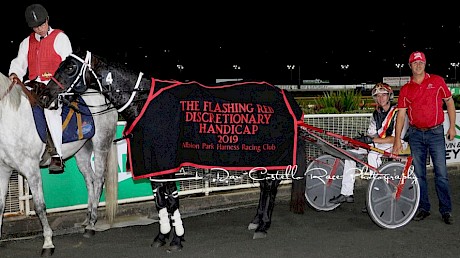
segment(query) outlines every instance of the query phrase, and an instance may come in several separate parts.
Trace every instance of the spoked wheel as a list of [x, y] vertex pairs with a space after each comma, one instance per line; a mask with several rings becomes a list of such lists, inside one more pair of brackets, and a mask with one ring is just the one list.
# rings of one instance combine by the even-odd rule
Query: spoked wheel
[[[372, 220], [379, 226], [385, 228], [392, 229], [404, 226], [411, 221], [417, 210], [420, 196], [420, 190], [417, 178], [412, 170], [407, 177], [403, 178], [403, 185], [399, 185], [404, 172], [405, 163], [393, 161], [384, 164], [379, 168], [380, 174], [374, 175], [369, 185], [367, 195], [367, 203], [368, 213]], [[401, 189], [399, 197], [397, 194], [398, 185]]]
[[308, 164], [305, 175], [306, 179], [306, 185], [305, 196], [309, 206], [319, 211], [329, 211], [337, 208], [340, 204], [329, 203], [329, 200], [334, 197], [339, 195], [341, 190], [342, 178], [344, 166], [344, 161], [331, 155], [325, 154], [326, 155], [321, 155]]

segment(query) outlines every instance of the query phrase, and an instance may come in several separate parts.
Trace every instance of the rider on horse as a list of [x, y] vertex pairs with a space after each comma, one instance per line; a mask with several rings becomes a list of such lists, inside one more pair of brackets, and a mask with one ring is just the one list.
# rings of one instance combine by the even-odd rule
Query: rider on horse
[[[27, 7], [25, 11], [25, 18], [29, 27], [34, 31], [20, 43], [17, 57], [12, 60], [9, 69], [9, 77], [11, 80], [21, 81], [28, 72], [28, 80], [34, 80], [46, 84], [48, 83], [63, 60], [72, 53], [72, 49], [70, 41], [67, 35], [62, 31], [58, 29], [53, 29], [48, 25], [49, 19], [47, 10], [41, 4], [34, 4]], [[51, 162], [49, 167], [50, 173], [62, 173], [64, 169], [64, 164], [62, 158], [62, 126], [61, 107], [58, 106], [54, 108], [44, 110], [49, 132], [52, 138], [52, 142], [48, 140], [49, 144], [54, 144], [55, 148], [51, 148]]]

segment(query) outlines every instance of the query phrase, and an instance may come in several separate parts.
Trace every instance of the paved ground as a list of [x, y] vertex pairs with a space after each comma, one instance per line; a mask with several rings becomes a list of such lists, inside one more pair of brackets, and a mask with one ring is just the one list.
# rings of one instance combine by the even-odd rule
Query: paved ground
[[[86, 257], [201, 257], [341, 257], [460, 257], [460, 173], [454, 172], [449, 176], [452, 189], [454, 225], [444, 224], [437, 210], [437, 199], [434, 190], [434, 181], [430, 180], [430, 196], [432, 203], [432, 215], [423, 221], [413, 221], [399, 229], [383, 229], [374, 224], [368, 215], [360, 212], [365, 200], [365, 187], [357, 187], [355, 194], [355, 203], [342, 205], [332, 212], [318, 212], [308, 208], [304, 214], [295, 214], [289, 211], [289, 189], [282, 188], [273, 215], [273, 222], [267, 238], [252, 240], [253, 232], [246, 229], [255, 212], [258, 191], [235, 194], [220, 194], [213, 196], [214, 200], [199, 198], [187, 198], [183, 200], [185, 233], [184, 250], [174, 253], [167, 253], [165, 248], [156, 249], [149, 246], [158, 231], [158, 223], [148, 216], [151, 209], [133, 205], [130, 212], [125, 211], [126, 215], [121, 217], [117, 228], [105, 230], [102, 221], [100, 229], [92, 239], [85, 239], [77, 228], [56, 230], [57, 234], [54, 239], [56, 249], [54, 257]], [[39, 257], [43, 238], [32, 235], [25, 238], [11, 238], [1, 243], [0, 252], [2, 258], [13, 257]], [[225, 208], [209, 208], [209, 204], [234, 202]], [[60, 219], [75, 216], [77, 221], [78, 215], [61, 214]], [[57, 223], [58, 218], [53, 218], [53, 223]], [[7, 228], [13, 222], [7, 221]]]

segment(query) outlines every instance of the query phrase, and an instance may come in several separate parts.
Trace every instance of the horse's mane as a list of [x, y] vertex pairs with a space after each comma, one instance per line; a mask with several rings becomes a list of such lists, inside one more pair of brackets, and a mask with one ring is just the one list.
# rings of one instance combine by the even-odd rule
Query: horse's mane
[[[140, 73], [139, 72], [123, 63], [119, 60], [113, 57], [104, 57], [100, 55], [97, 53], [91, 52], [91, 53], [93, 60], [93, 65], [96, 65], [96, 67], [102, 67], [100, 68], [110, 69], [111, 71], [118, 72], [122, 72], [126, 74], [131, 74], [135, 76], [136, 76]], [[85, 57], [87, 52], [88, 51], [79, 49], [75, 51], [74, 52], [75, 55], [81, 57], [79, 58], [85, 59]], [[94, 60], [98, 60], [95, 63]]]
[[[9, 92], [8, 91], [12, 83], [10, 79], [2, 73], [0, 73], [0, 106], [10, 105], [14, 108], [13, 109], [17, 110], [21, 102], [21, 96], [22, 88], [17, 85], [13, 86]], [[1, 115], [1, 111], [4, 110], [0, 108], [0, 117]]]

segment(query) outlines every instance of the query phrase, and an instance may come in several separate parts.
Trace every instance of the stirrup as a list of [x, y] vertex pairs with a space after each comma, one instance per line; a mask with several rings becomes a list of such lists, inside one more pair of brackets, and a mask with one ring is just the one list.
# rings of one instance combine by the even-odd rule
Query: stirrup
[[49, 173], [52, 174], [60, 174], [64, 172], [64, 163], [61, 157], [51, 157], [51, 161], [49, 167]]

